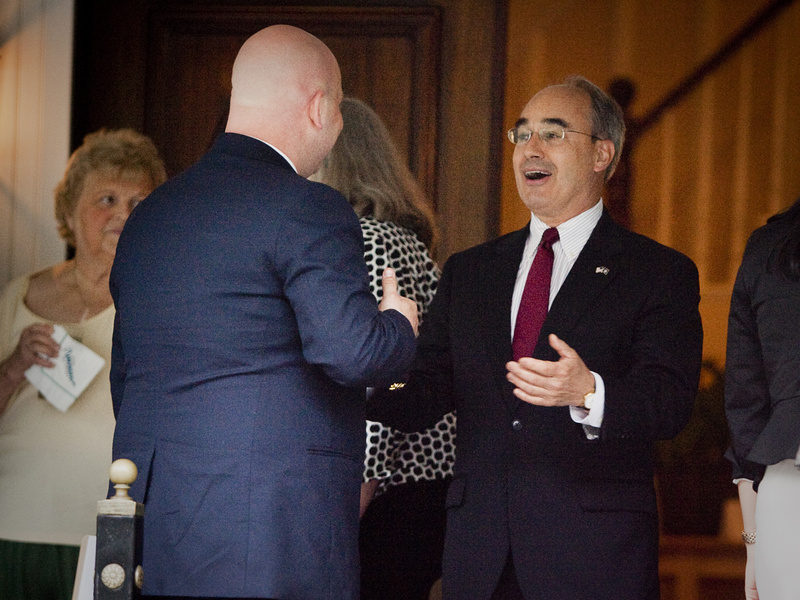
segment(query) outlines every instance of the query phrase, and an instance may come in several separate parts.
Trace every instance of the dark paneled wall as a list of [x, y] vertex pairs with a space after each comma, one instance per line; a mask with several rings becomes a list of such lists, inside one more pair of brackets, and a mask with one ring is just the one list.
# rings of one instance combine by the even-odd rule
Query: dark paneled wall
[[131, 126], [150, 135], [163, 153], [171, 176], [184, 169], [204, 152], [224, 125], [232, 61], [241, 43], [256, 30], [274, 23], [289, 23], [309, 30], [329, 45], [341, 64], [345, 93], [366, 100], [381, 114], [437, 211], [443, 235], [438, 258], [490, 238], [497, 233], [499, 197], [500, 134], [502, 127], [505, 19], [505, 1], [458, 0], [396, 4], [339, 2], [284, 3], [280, 6], [244, 1], [209, 4], [196, 0], [128, 0], [124, 2], [77, 0], [73, 100], [72, 145], [76, 148], [85, 134], [102, 127]]

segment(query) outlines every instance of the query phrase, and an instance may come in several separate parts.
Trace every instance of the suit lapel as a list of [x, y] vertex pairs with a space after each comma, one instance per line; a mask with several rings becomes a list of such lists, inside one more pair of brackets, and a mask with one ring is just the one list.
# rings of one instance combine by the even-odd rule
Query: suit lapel
[[599, 294], [620, 274], [621, 266], [620, 259], [624, 250], [619, 238], [620, 226], [604, 211], [598, 223], [554, 300], [542, 329], [534, 357], [550, 360], [557, 359], [547, 340], [549, 333], [557, 332], [560, 337], [568, 333]]
[[[625, 248], [619, 233], [625, 231], [604, 211], [601, 218], [572, 268], [551, 306], [544, 324], [533, 356], [538, 359], [556, 361], [559, 357], [549, 344], [548, 337], [550, 333], [555, 333], [561, 337], [569, 337], [569, 333], [594, 300], [621, 272]], [[521, 401], [512, 395], [512, 405], [514, 409]]]
[[524, 248], [530, 230], [529, 226], [498, 239], [486, 260], [479, 262], [481, 287], [478, 293], [481, 301], [484, 305], [482, 319], [477, 326], [481, 333], [474, 338], [483, 342], [487, 359], [490, 363], [492, 372], [502, 373], [503, 377], [498, 379], [501, 394], [508, 400], [513, 398], [510, 391], [514, 388], [505, 380], [505, 364], [512, 359], [510, 314], [513, 292]]
[[[542, 329], [534, 357], [546, 360], [558, 360], [547, 339], [549, 333], [557, 332], [559, 336], [568, 334], [596, 297], [620, 274], [624, 247], [619, 236], [621, 229], [605, 211], [553, 302]], [[512, 359], [510, 314], [513, 291], [519, 266], [530, 229], [529, 225], [524, 228], [499, 239], [491, 250], [492, 254], [478, 264], [481, 286], [478, 292], [485, 305], [481, 322], [475, 326], [481, 331], [475, 338], [482, 340], [493, 371], [505, 374], [505, 364]], [[511, 411], [521, 402], [510, 392], [514, 389], [503, 377], [498, 379], [501, 393]]]

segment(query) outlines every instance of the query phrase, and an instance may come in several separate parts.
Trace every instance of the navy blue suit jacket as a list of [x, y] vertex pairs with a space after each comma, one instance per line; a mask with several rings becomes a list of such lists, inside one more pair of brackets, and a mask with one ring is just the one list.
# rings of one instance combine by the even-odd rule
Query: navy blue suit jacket
[[338, 192], [298, 176], [279, 154], [257, 139], [225, 133], [197, 164], [157, 189], [133, 212], [121, 236], [110, 281], [117, 312], [111, 368], [112, 395], [117, 419], [113, 456], [133, 459], [140, 472], [131, 494], [146, 505], [143, 564], [145, 594], [342, 600], [358, 598], [358, 500], [364, 448], [364, 387], [388, 384], [405, 374], [415, 351], [414, 334], [407, 320], [397, 311], [380, 312], [370, 291], [360, 227], [352, 208]]
[[453, 256], [445, 265], [438, 289], [420, 332], [417, 357], [406, 387], [376, 395], [368, 402], [368, 417], [408, 430], [424, 428], [440, 414], [456, 408], [458, 421], [454, 477], [447, 496], [448, 516], [443, 572], [444, 600], [489, 600], [511, 551], [520, 585], [527, 600], [652, 600], [658, 597], [658, 529], [652, 458], [654, 440], [674, 436], [689, 421], [699, 378], [702, 344], [698, 275], [694, 264], [684, 255], [618, 226], [604, 213], [552, 304], [533, 355], [538, 359], [558, 360], [546, 337], [553, 332], [577, 351], [590, 370], [600, 373], [605, 383], [605, 412], [599, 439], [588, 440], [581, 425], [572, 421], [568, 408], [536, 407], [516, 399], [504, 365], [512, 359], [510, 313], [515, 282], [529, 228], [523, 229]]

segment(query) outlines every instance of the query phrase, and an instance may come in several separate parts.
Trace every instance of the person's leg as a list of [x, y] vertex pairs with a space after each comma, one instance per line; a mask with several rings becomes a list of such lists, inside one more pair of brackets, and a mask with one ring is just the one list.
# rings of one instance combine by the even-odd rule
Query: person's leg
[[211, 597], [203, 596], [205, 597], [191, 596], [165, 596], [143, 595], [140, 597], [144, 600], [281, 600], [279, 599], [270, 598], [236, 597]]
[[361, 600], [427, 600], [430, 589], [441, 574], [441, 565], [446, 517], [445, 500], [450, 478], [443, 480], [412, 482], [392, 487], [383, 494], [372, 501], [361, 521], [360, 536], [361, 576]]
[[520, 588], [516, 575], [510, 551], [507, 560], [496, 589], [492, 595], [491, 600], [525, 600], [523, 593]]
[[797, 567], [800, 554], [800, 514], [797, 509], [800, 504], [800, 472], [794, 467], [792, 458], [774, 465], [768, 466], [763, 481], [759, 484], [756, 508], [756, 529], [757, 539], [755, 548], [756, 574], [756, 583], [760, 600], [797, 600], [800, 587], [800, 571]]

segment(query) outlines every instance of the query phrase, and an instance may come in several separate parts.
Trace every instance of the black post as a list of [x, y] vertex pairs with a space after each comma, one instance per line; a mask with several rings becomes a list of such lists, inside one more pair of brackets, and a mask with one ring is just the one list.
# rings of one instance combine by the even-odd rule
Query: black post
[[141, 565], [144, 505], [136, 502], [129, 496], [127, 491], [136, 478], [137, 470], [133, 462], [126, 459], [119, 459], [112, 464], [110, 472], [111, 481], [115, 484], [116, 495], [108, 500], [98, 501], [97, 536], [94, 587], [94, 600], [136, 600], [140, 598], [144, 575]]

